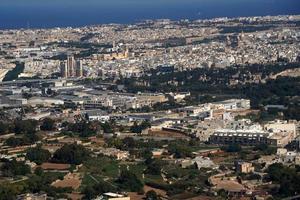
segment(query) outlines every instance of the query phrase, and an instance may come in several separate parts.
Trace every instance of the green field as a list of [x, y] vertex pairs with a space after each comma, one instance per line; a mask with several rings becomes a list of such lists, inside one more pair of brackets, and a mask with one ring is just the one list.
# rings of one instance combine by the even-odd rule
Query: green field
[[110, 158], [106, 157], [98, 157], [96, 158], [92, 158], [88, 160], [83, 163], [83, 166], [80, 171], [93, 174], [100, 175], [103, 177], [117, 178], [119, 173], [119, 166], [118, 162]]

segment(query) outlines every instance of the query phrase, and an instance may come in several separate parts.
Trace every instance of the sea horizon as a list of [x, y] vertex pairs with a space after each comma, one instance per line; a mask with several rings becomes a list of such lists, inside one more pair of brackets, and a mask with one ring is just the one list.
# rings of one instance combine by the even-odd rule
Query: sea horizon
[[19, 0], [12, 0], [8, 2], [4, 0], [0, 0], [0, 29], [17, 29], [28, 28], [32, 29], [49, 28], [56, 28], [92, 26], [106, 24], [132, 24], [146, 20], [168, 19], [177, 21], [186, 19], [191, 20], [198, 20], [211, 19], [223, 17], [233, 18], [242, 17], [265, 16], [292, 15], [300, 15], [300, 0], [209, 0], [155, 0], [151, 3], [141, 0], [112, 0], [108, 2], [101, 0], [88, 0], [84, 1], [74, 0], [53, 0], [50, 2], [46, 1], [28, 0], [26, 2]]
[[149, 21], [160, 21], [164, 20], [177, 21], [182, 21], [187, 20], [191, 21], [191, 22], [200, 20], [204, 21], [207, 20], [211, 20], [223, 18], [232, 19], [252, 17], [269, 17], [288, 16], [300, 16], [300, 14], [287, 14], [285, 15], [260, 15], [246, 16], [226, 17], [219, 17], [192, 19], [188, 19], [184, 18], [180, 19], [160, 18], [150, 19], [143, 19], [132, 22], [126, 22], [122, 23], [112, 22], [93, 24], [82, 25], [74, 26], [61, 26], [41, 27], [30, 27], [10, 28], [0, 28], [0, 30], [4, 31], [7, 30], [19, 30], [17, 29], [23, 30], [30, 29], [28, 30], [47, 29], [53, 29], [76, 28], [80, 28], [107, 25], [132, 25]]

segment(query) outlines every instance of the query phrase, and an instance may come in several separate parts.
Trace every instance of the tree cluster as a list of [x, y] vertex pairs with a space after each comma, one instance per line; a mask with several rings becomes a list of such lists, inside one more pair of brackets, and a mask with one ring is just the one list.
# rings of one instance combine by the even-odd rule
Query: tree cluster
[[26, 162], [19, 162], [15, 160], [9, 161], [7, 159], [1, 167], [1, 170], [4, 176], [13, 177], [19, 175], [25, 175], [30, 173], [31, 171], [29, 166], [24, 163]]
[[144, 129], [149, 128], [151, 127], [151, 123], [148, 121], [144, 121], [139, 124], [136, 122], [134, 122], [133, 126], [130, 128], [131, 132], [136, 133], [141, 133]]
[[267, 174], [267, 179], [279, 184], [279, 186], [278, 190], [274, 191], [273, 191], [275, 195], [282, 197], [294, 196], [300, 194], [300, 168], [297, 168], [285, 166], [282, 164], [276, 163], [271, 165], [270, 165], [267, 170], [268, 176]]
[[49, 160], [51, 156], [51, 153], [47, 150], [44, 149], [39, 146], [37, 147], [28, 149], [26, 153], [26, 158], [31, 161], [34, 162], [39, 165]]
[[127, 191], [135, 192], [139, 192], [143, 191], [143, 186], [144, 186], [142, 182], [138, 178], [135, 174], [127, 170], [123, 170], [120, 175], [120, 176], [117, 181], [120, 187], [121, 188]]
[[65, 145], [61, 148], [56, 151], [53, 156], [52, 159], [53, 162], [62, 163], [73, 164], [77, 165], [82, 163], [84, 161], [89, 157], [89, 151], [86, 149], [81, 145], [73, 144], [68, 144], [70, 145]]

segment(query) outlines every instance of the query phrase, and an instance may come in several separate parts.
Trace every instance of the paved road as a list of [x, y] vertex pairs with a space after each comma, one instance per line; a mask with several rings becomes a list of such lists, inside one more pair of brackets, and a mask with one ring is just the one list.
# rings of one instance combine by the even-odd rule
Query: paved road
[[40, 83], [45, 82], [43, 83], [49, 82], [47, 83], [51, 82], [55, 82], [57, 81], [64, 80], [71, 81], [82, 80], [82, 78], [70, 78], [66, 79], [36, 79], [20, 80], [10, 81], [0, 82], [0, 85], [9, 85], [20, 84], [29, 83], [42, 82]]

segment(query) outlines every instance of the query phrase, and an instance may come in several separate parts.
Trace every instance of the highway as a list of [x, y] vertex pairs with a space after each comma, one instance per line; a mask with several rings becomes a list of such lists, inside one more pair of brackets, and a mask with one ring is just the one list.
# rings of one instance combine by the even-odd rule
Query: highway
[[32, 79], [22, 80], [18, 80], [10, 81], [0, 82], [0, 85], [15, 85], [27, 83], [34, 83], [38, 82], [43, 83], [49, 83], [58, 81], [63, 80], [70, 81], [74, 81], [83, 80], [83, 78], [68, 78], [66, 79]]

